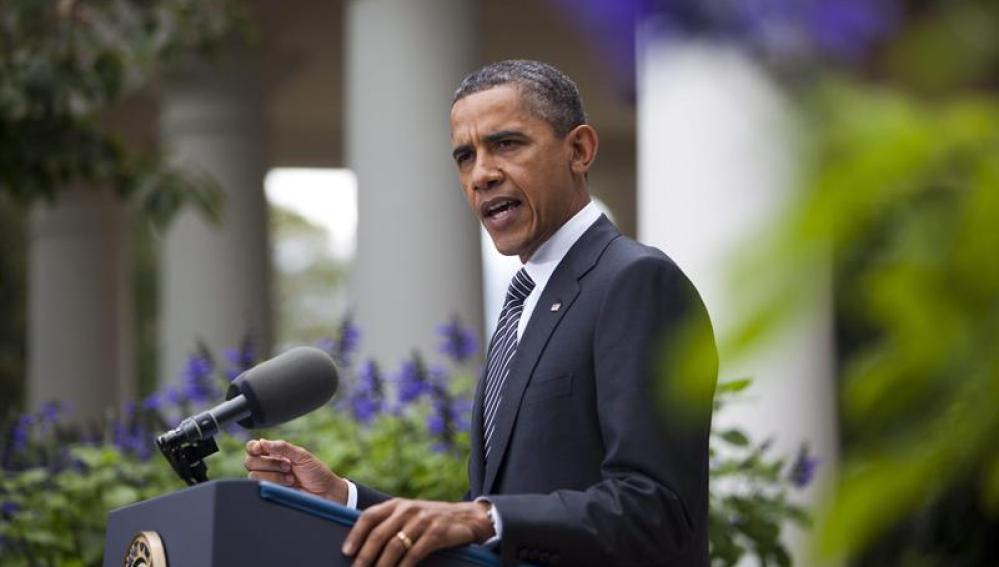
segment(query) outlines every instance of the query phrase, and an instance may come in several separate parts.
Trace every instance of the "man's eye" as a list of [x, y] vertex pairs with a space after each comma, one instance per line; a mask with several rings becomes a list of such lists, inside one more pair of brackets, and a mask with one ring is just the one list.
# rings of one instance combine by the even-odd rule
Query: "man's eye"
[[470, 158], [470, 153], [460, 153], [454, 157], [456, 164], [460, 166], [466, 163]]
[[514, 147], [518, 144], [515, 140], [509, 139], [504, 139], [496, 142], [496, 147], [499, 149], [509, 149]]

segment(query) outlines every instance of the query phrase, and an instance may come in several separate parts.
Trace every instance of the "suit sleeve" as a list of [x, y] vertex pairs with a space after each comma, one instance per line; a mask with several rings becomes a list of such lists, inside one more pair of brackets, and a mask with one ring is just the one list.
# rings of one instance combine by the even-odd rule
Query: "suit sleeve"
[[649, 256], [634, 262], [619, 272], [604, 299], [598, 315], [593, 340], [593, 364], [599, 424], [605, 455], [601, 465], [602, 480], [584, 491], [560, 490], [550, 494], [488, 495], [503, 519], [504, 529], [501, 551], [504, 564], [523, 562], [578, 565], [707, 565], [707, 466], [710, 401], [704, 406], [676, 411], [678, 400], [670, 400], [681, 364], [670, 364], [671, 351], [664, 349], [692, 327], [708, 330], [701, 337], [714, 365], [702, 365], [703, 380], [710, 380], [712, 390], [717, 371], [717, 360], [706, 312], [691, 283], [668, 258]]
[[393, 497], [359, 483], [355, 483], [357, 490], [357, 510], [363, 510], [369, 507], [391, 499]]

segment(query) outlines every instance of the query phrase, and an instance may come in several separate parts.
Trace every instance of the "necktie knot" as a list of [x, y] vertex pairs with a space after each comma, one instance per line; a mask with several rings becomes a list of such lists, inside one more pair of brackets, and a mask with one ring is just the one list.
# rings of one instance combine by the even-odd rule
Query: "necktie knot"
[[525, 268], [521, 268], [514, 276], [509, 286], [506, 301], [508, 303], [512, 301], [522, 303], [534, 288], [535, 283], [527, 272]]

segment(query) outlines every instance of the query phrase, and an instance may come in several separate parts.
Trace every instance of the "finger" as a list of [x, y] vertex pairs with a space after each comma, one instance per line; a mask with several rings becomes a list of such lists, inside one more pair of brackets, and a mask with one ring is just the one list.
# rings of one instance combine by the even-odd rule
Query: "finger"
[[[399, 559], [407, 550], [406, 546], [397, 535], [407, 523], [407, 517], [410, 512], [410, 506], [404, 502], [397, 506], [391, 515], [372, 529], [368, 535], [361, 549], [358, 553], [357, 558], [363, 565], [374, 565], [377, 560], [378, 567], [392, 566], [396, 565]], [[410, 541], [414, 540], [410, 536]]]
[[263, 449], [259, 441], [259, 440], [252, 439], [247, 442], [245, 448], [247, 454], [254, 456], [258, 456], [263, 454]]
[[399, 563], [400, 567], [415, 567], [424, 559], [432, 553], [437, 550], [447, 546], [441, 544], [439, 539], [435, 537], [433, 533], [428, 531], [418, 540], [417, 540], [407, 554], [402, 557], [402, 561]]
[[[387, 540], [382, 548], [377, 562], [376, 567], [395, 567], [405, 556], [409, 550], [404, 542], [396, 534], [403, 530], [396, 530]], [[407, 533], [407, 537], [412, 541], [412, 537]]]
[[296, 482], [294, 475], [281, 473], [271, 472], [252, 471], [248, 473], [248, 478], [255, 480], [267, 481], [286, 486], [294, 487]]
[[[410, 520], [401, 531], [405, 533], [413, 543], [412, 547], [408, 549], [404, 549], [403, 553], [393, 561], [393, 565], [397, 562], [401, 565], [411, 565], [415, 566], [421, 559], [427, 555], [431, 551], [422, 551], [423, 555], [418, 555], [414, 556], [414, 552], [419, 553], [421, 549], [425, 549], [429, 547], [426, 540], [428, 520], [422, 515], [418, 514]], [[404, 545], [396, 535], [392, 537], [401, 544], [401, 547], [405, 548], [405, 543]]]
[[[381, 557], [378, 561], [378, 567], [387, 567], [398, 564], [404, 565], [408, 562], [413, 565], [416, 565], [416, 560], [411, 559], [413, 551], [416, 550], [425, 529], [423, 519], [418, 513], [400, 530], [394, 533], [391, 540], [387, 543]], [[405, 534], [414, 545], [408, 548], [399, 536], [399, 531]]]
[[260, 444], [264, 452], [271, 456], [278, 456], [286, 458], [293, 464], [300, 464], [314, 457], [309, 452], [302, 448], [282, 440], [272, 441], [261, 438]]
[[291, 471], [291, 465], [288, 460], [282, 457], [278, 457], [260, 456], [256, 457], [247, 455], [244, 459], [244, 468], [248, 471], [281, 472], [286, 473]]
[[397, 504], [397, 500], [393, 499], [386, 502], [370, 507], [363, 512], [345, 539], [342, 551], [346, 556], [353, 556], [359, 549], [362, 543], [367, 540], [369, 532], [392, 514]]
[[455, 529], [455, 521], [438, 517], [425, 520], [417, 529], [422, 529], [419, 539], [414, 539], [414, 545], [404, 557], [399, 567], [414, 567], [432, 553], [442, 549], [473, 543], [474, 538], [472, 529]]

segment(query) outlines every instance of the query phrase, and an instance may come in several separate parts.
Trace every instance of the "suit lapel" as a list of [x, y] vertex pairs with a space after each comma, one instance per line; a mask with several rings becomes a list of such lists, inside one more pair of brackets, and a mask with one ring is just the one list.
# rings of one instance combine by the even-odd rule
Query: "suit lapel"
[[[494, 447], [485, 469], [479, 494], [491, 492], [504, 458], [524, 393], [534, 370], [552, 334], [566, 313], [570, 310], [580, 291], [579, 279], [592, 268], [607, 245], [620, 234], [609, 220], [601, 216], [572, 247], [551, 277], [534, 309], [511, 364], [510, 371], [503, 388], [502, 397], [496, 416], [496, 426], [493, 436]], [[472, 439], [478, 439], [479, 453], [476, 469], [481, 470], [481, 398], [477, 393], [475, 411], [479, 414], [476, 419], [473, 415]], [[477, 471], [473, 470], [471, 485], [474, 491]], [[549, 308], [556, 303], [562, 304], [556, 311]], [[471, 457], [475, 458], [474, 442]]]

